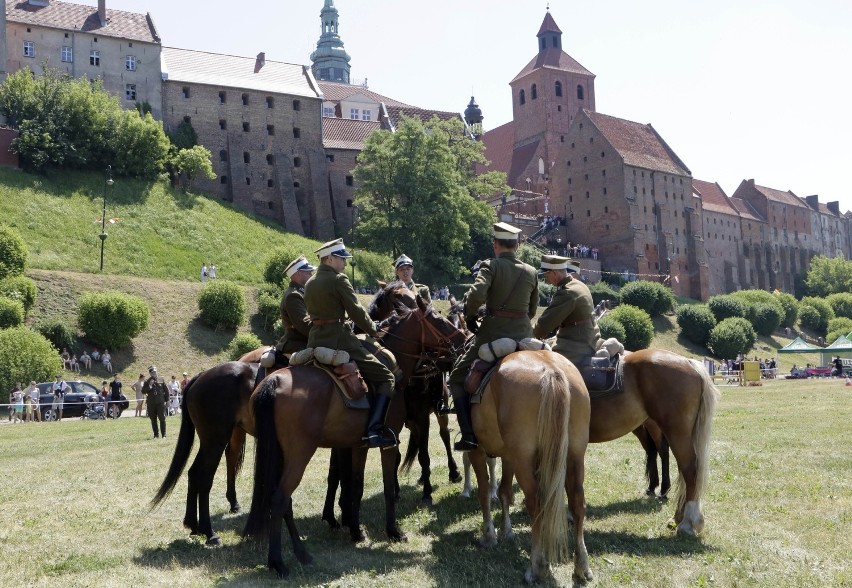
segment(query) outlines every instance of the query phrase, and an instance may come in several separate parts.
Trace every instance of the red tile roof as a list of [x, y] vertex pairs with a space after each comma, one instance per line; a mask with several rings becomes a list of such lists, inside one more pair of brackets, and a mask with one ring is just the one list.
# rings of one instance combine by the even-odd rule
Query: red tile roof
[[375, 131], [381, 129], [381, 123], [377, 121], [365, 121], [350, 119], [324, 117], [322, 121], [323, 127], [323, 147], [330, 149], [362, 150], [367, 137]]
[[514, 138], [514, 125], [512, 120], [502, 125], [483, 134], [480, 140], [485, 145], [485, 156], [490, 162], [489, 166], [481, 166], [477, 165], [477, 172], [480, 173], [487, 171], [502, 171], [508, 175], [511, 169]]
[[160, 38], [149, 14], [134, 13], [110, 9], [106, 10], [107, 23], [102, 27], [95, 7], [52, 0], [45, 6], [32, 5], [25, 0], [6, 0], [7, 21], [71, 31], [87, 32], [102, 36], [154, 43], [160, 43]]
[[513, 151], [511, 168], [507, 176], [507, 182], [510, 187], [517, 187], [523, 182], [525, 186], [524, 178], [521, 177], [529, 165], [538, 150], [540, 139], [536, 141], [517, 147]]
[[691, 175], [690, 171], [683, 162], [666, 143], [650, 124], [646, 125], [584, 109], [583, 112], [599, 130], [604, 137], [618, 152], [624, 160], [625, 164], [652, 170], [656, 170], [679, 175]]
[[735, 215], [739, 214], [735, 207], [731, 204], [730, 200], [718, 183], [711, 183], [693, 178], [693, 187], [701, 196], [703, 209], [719, 213]]
[[760, 222], [767, 222], [754, 208], [750, 203], [740, 198], [731, 197], [730, 199], [731, 203], [739, 213], [742, 219], [753, 220]]
[[802, 207], [808, 207], [805, 203], [791, 191], [786, 192], [771, 188], [760, 186], [755, 184], [754, 186], [756, 190], [762, 194], [769, 200], [783, 203], [791, 206]]
[[378, 103], [383, 103], [388, 106], [407, 107], [412, 107], [410, 105], [400, 102], [372, 91], [362, 86], [324, 81], [318, 81], [319, 86], [325, 101], [335, 102], [339, 102], [355, 95], [363, 95]]
[[562, 33], [552, 16], [548, 11], [545, 16], [539, 31], [537, 35], [540, 35], [543, 33], [552, 32]]
[[408, 106], [403, 107], [397, 106], [393, 106], [387, 105], [387, 112], [394, 126], [399, 124], [403, 116], [411, 118], [418, 118], [424, 122], [430, 121], [434, 116], [442, 120], [449, 120], [455, 118], [461, 119], [461, 115], [457, 113], [425, 109]]
[[594, 77], [592, 73], [580, 64], [561, 49], [552, 47], [538, 53], [510, 83], [512, 83], [525, 77], [535, 71], [542, 68], [549, 68]]

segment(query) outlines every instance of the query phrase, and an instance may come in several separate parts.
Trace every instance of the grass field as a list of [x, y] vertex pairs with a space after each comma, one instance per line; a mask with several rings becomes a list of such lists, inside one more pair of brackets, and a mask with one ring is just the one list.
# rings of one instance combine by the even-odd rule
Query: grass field
[[[642, 452], [632, 437], [590, 447], [586, 460], [587, 542], [596, 586], [736, 586], [829, 587], [852, 586], [852, 478], [852, 434], [848, 422], [852, 393], [840, 380], [776, 381], [757, 388], [725, 388], [715, 421], [709, 485], [704, 501], [707, 526], [700, 540], [675, 537], [667, 526], [673, 506], [642, 497]], [[0, 526], [0, 586], [280, 586], [265, 568], [265, 549], [242, 544], [238, 535], [246, 516], [227, 514], [222, 470], [211, 494], [214, 525], [226, 545], [219, 549], [208, 548], [181, 528], [186, 477], [162, 508], [149, 514], [146, 505], [164, 475], [172, 453], [180, 417], [170, 417], [168, 441], [152, 441], [148, 419], [125, 418], [109, 422], [71, 421], [58, 424], [0, 425], [0, 469], [6, 477], [0, 489], [4, 525]], [[460, 485], [446, 483], [447, 470], [433, 434], [433, 479], [438, 482], [434, 508], [420, 508], [416, 467], [403, 481], [398, 513], [409, 542], [391, 545], [384, 539], [378, 458], [371, 455], [363, 519], [371, 540], [353, 547], [345, 533], [328, 531], [320, 519], [328, 453], [319, 451], [294, 498], [297, 524], [316, 563], [301, 568], [287, 548], [284, 557], [291, 570], [288, 586], [510, 586], [518, 583], [528, 559], [529, 523], [518, 494], [513, 509], [517, 541], [484, 552], [472, 545], [481, 523], [476, 501], [459, 497]], [[244, 507], [249, 505], [251, 476], [244, 471], [237, 486]], [[571, 566], [567, 562], [554, 567], [556, 583], [569, 586]]]

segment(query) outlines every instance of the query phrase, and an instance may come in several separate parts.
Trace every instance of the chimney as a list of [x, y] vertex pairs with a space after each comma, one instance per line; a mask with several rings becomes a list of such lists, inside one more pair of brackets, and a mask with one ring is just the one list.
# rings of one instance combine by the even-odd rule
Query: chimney
[[818, 195], [812, 195], [804, 197], [804, 199], [809, 207], [817, 211], [819, 210]]
[[258, 73], [265, 64], [265, 52], [259, 52], [256, 59], [256, 63], [254, 73]]
[[98, 0], [98, 15], [101, 26], [106, 26], [107, 22], [106, 13], [106, 0]]
[[831, 202], [828, 202], [827, 205], [826, 205], [829, 211], [839, 216], [840, 216], [839, 201], [835, 201]]

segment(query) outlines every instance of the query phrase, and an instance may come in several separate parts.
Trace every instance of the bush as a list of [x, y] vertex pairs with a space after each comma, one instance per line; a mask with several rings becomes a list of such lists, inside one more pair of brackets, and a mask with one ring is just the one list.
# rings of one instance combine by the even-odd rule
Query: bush
[[835, 317], [834, 311], [830, 304], [825, 299], [816, 297], [804, 297], [801, 301], [801, 305], [808, 305], [816, 309], [819, 314], [819, 323], [810, 327], [824, 334], [826, 331], [830, 320]]
[[798, 315], [799, 303], [793, 295], [783, 292], [776, 292], [774, 295], [784, 310], [784, 318], [781, 323], [781, 326], [794, 328], [798, 319]]
[[556, 287], [541, 281], [538, 282], [539, 300], [539, 306], [548, 306], [552, 298], [556, 291]]
[[280, 316], [280, 307], [281, 295], [276, 295], [269, 291], [259, 291], [256, 298], [258, 310], [258, 314], [263, 318], [265, 329], [269, 329]]
[[24, 241], [16, 232], [9, 228], [0, 226], [0, 280], [12, 276], [22, 275], [26, 268], [27, 258], [27, 249]]
[[608, 300], [613, 301], [616, 305], [621, 302], [621, 295], [607, 283], [601, 280], [600, 282], [593, 284], [589, 287], [595, 306], [604, 300]]
[[[355, 272], [356, 278], [353, 285], [364, 286], [375, 288], [379, 280], [387, 281], [393, 274], [393, 259], [388, 256], [378, 254], [363, 250], [359, 250], [353, 253], [354, 259], [349, 262], [357, 268]], [[352, 276], [352, 268], [347, 268], [347, 275]]]
[[86, 293], [80, 300], [78, 315], [78, 325], [89, 340], [105, 348], [117, 349], [129, 342], [148, 327], [150, 312], [147, 303], [139, 297], [118, 292]]
[[262, 342], [256, 335], [249, 333], [240, 333], [230, 343], [227, 350], [231, 360], [237, 360], [243, 355], [262, 346]]
[[198, 302], [201, 319], [209, 325], [215, 328], [223, 328], [234, 329], [244, 322], [246, 311], [246, 303], [241, 286], [226, 280], [216, 280], [207, 283], [201, 291], [198, 297]]
[[624, 339], [620, 339], [624, 344], [626, 349], [634, 351], [648, 347], [653, 339], [654, 333], [654, 328], [650, 315], [642, 309], [628, 304], [621, 304], [613, 310], [608, 313], [604, 318], [613, 320], [621, 324], [625, 332]]
[[783, 309], [778, 305], [758, 303], [753, 306], [753, 317], [751, 321], [752, 325], [757, 333], [761, 335], [768, 336], [772, 335], [780, 325], [784, 317]]
[[10, 298], [4, 296], [0, 296], [0, 329], [19, 326], [23, 324], [25, 315], [24, 306], [19, 300]]
[[837, 340], [836, 339], [842, 335], [844, 336], [852, 332], [852, 319], [845, 317], [838, 317], [829, 321], [828, 328], [828, 333], [825, 340], [830, 344]]
[[[825, 299], [832, 308], [836, 317], [843, 317], [852, 319], [852, 293], [846, 292], [841, 293], [835, 293], [830, 295]], [[831, 330], [830, 325], [828, 330]]]
[[620, 291], [621, 301], [626, 304], [634, 306], [642, 309], [652, 316], [658, 316], [671, 310], [674, 305], [674, 298], [670, 289], [660, 283], [640, 280], [628, 283]]
[[66, 323], [59, 319], [49, 319], [39, 322], [35, 329], [50, 342], [58, 350], [65, 348], [72, 350], [75, 346], [76, 336], [74, 330]]
[[677, 321], [683, 335], [687, 339], [692, 342], [702, 346], [707, 346], [711, 331], [717, 324], [716, 318], [706, 305], [685, 305], [678, 308], [677, 315]]
[[626, 332], [624, 326], [617, 320], [606, 314], [598, 323], [602, 339], [615, 338], [623, 343], [626, 339]]
[[285, 269], [294, 260], [303, 255], [301, 249], [294, 246], [285, 246], [275, 248], [265, 262], [264, 271], [264, 278], [267, 283], [281, 287], [285, 287], [289, 283], [289, 279], [286, 275]]
[[821, 318], [818, 310], [812, 306], [807, 304], [802, 304], [799, 308], [799, 321], [801, 325], [812, 330], [818, 330]]
[[0, 280], [0, 296], [19, 300], [23, 304], [25, 315], [29, 314], [36, 301], [37, 293], [37, 289], [35, 281], [22, 275], [16, 275]]
[[15, 327], [0, 331], [0, 389], [7, 393], [17, 382], [28, 383], [31, 379], [38, 382], [51, 381], [56, 374], [61, 372], [63, 366], [57, 350], [49, 341], [39, 334], [25, 327]]
[[734, 317], [745, 318], [747, 310], [746, 305], [744, 302], [729, 295], [720, 295], [709, 298], [708, 307], [716, 318], [718, 323], [728, 318]]
[[771, 293], [761, 290], [753, 290], [744, 290], [732, 293], [731, 296], [742, 301], [746, 306], [746, 318], [752, 322], [753, 326], [757, 329], [755, 322], [757, 319], [757, 306], [761, 304], [770, 305], [776, 308], [782, 319], [785, 315], [785, 310], [778, 297]]
[[732, 317], [723, 320], [716, 325], [711, 332], [708, 344], [709, 348], [717, 358], [733, 358], [741, 353], [745, 355], [752, 349], [756, 341], [756, 335], [754, 329], [746, 319], [738, 317]]

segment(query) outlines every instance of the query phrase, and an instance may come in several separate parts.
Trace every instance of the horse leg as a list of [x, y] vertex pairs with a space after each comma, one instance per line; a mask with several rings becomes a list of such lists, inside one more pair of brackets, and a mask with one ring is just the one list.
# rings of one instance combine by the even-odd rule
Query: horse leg
[[226, 491], [226, 497], [229, 502], [231, 513], [239, 513], [241, 508], [237, 498], [235, 486], [236, 478], [242, 464], [244, 452], [246, 436], [246, 432], [239, 427], [234, 427], [225, 453], [226, 461], [227, 484]]
[[271, 499], [270, 510], [270, 520], [268, 542], [268, 549], [267, 564], [268, 568], [276, 572], [278, 578], [283, 579], [289, 574], [289, 570], [283, 560], [281, 534], [282, 521], [287, 504], [290, 499], [284, 495], [279, 485], [274, 491]]
[[584, 523], [586, 508], [584, 493], [584, 467], [585, 445], [580, 450], [574, 442], [570, 442], [565, 485], [569, 503], [569, 509], [573, 520], [575, 545], [573, 577], [581, 582], [591, 581], [593, 577], [589, 564], [588, 554], [584, 539]]
[[695, 537], [704, 528], [704, 518], [701, 510], [698, 483], [698, 458], [692, 443], [691, 435], [684, 431], [678, 431], [676, 435], [668, 430], [665, 435], [670, 441], [670, 445], [678, 466], [681, 481], [674, 518], [678, 533]]
[[364, 473], [367, 456], [367, 449], [362, 447], [352, 449], [351, 470], [351, 490], [349, 502], [349, 515], [344, 520], [344, 525], [349, 527], [351, 540], [357, 543], [366, 539], [366, 536], [360, 526], [360, 507], [363, 495], [364, 485]]
[[465, 452], [465, 457], [469, 456], [470, 463], [473, 467], [477, 479], [478, 489], [478, 496], [483, 518], [483, 532], [478, 542], [481, 547], [492, 547], [497, 544], [497, 536], [495, 530], [491, 513], [489, 488], [488, 484], [486, 460], [486, 455], [482, 449], [478, 449], [470, 452]]
[[469, 452], [465, 452], [462, 454], [464, 473], [464, 483], [462, 492], [460, 494], [461, 497], [469, 498], [472, 491], [471, 474], [470, 476], [471, 468], [471, 461], [469, 456]]
[[[669, 443], [658, 424], [654, 421], [650, 419], [644, 423], [644, 428], [652, 440], [660, 459], [660, 467], [662, 475], [662, 481], [659, 495], [661, 501], [666, 501], [669, 490], [671, 486], [669, 468]], [[654, 471], [656, 474], [656, 462], [654, 465]]]
[[645, 472], [648, 486], [645, 492], [646, 496], [655, 496], [655, 490], [659, 483], [659, 476], [657, 468], [657, 447], [645, 425], [641, 425], [632, 431], [637, 438], [645, 451]]
[[288, 497], [284, 505], [283, 516], [290, 536], [294, 554], [299, 562], [303, 564], [309, 564], [313, 562], [313, 559], [307, 551], [300, 537], [294, 521], [292, 502], [292, 497]]
[[[515, 476], [524, 495], [524, 500], [531, 522], [531, 530], [532, 542], [530, 554], [530, 566], [524, 575], [525, 582], [530, 584], [536, 583], [549, 573], [549, 565], [542, 551], [540, 532], [541, 522], [538, 517], [539, 511], [539, 485], [535, 475], [535, 470], [533, 456], [529, 456], [525, 459], [518, 460], [521, 462], [528, 462], [526, 467], [519, 467], [515, 472]], [[504, 457], [502, 466], [511, 470], [514, 466]]]
[[[512, 530], [510, 515], [510, 509], [513, 503], [514, 497], [513, 486], [514, 474], [508, 462], [504, 460], [502, 470], [502, 479], [499, 488], [499, 497], [502, 509], [502, 522], [500, 535], [503, 540], [513, 540], [515, 536]], [[496, 482], [496, 475], [495, 468], [496, 458], [488, 458], [488, 466], [490, 471], [491, 479]], [[492, 499], [490, 495], [488, 500]]]
[[[337, 529], [341, 527], [335, 516], [334, 509], [334, 503], [337, 489], [340, 484], [340, 456], [337, 449], [332, 449], [330, 453], [329, 467], [327, 481], [327, 490], [321, 520], [325, 521], [331, 529]], [[342, 491], [341, 496], [341, 501], [344, 500]], [[346, 520], [344, 516], [343, 520]]]
[[[189, 483], [187, 515], [189, 517], [189, 493], [194, 493], [198, 508], [198, 519], [193, 534], [204, 534], [207, 538], [207, 545], [220, 545], [222, 540], [213, 532], [209, 509], [209, 496], [215, 474], [225, 448], [221, 446], [212, 446], [208, 443], [207, 447], [201, 447], [188, 473]], [[186, 518], [183, 524], [187, 524]]]
[[287, 572], [281, 552], [281, 534], [282, 518], [286, 524], [295, 556], [300, 563], [307, 564], [312, 563], [312, 558], [307, 551], [300, 537], [294, 521], [292, 506], [292, 494], [300, 483], [305, 470], [316, 448], [303, 447], [301, 452], [295, 450], [288, 453], [285, 457], [281, 482], [274, 492], [272, 497], [270, 535], [268, 565], [278, 572], [279, 577], [283, 577], [279, 567], [283, 567], [285, 576]]
[[396, 516], [396, 505], [399, 488], [397, 475], [398, 467], [401, 457], [397, 447], [383, 450], [381, 456], [386, 514], [386, 533], [391, 541], [407, 541], [407, 538], [397, 525]]
[[420, 480], [423, 485], [423, 492], [421, 500], [422, 504], [430, 506], [433, 504], [432, 491], [433, 489], [430, 478], [431, 474], [431, 462], [428, 451], [429, 433], [430, 422], [428, 413], [424, 413], [422, 418], [418, 419], [420, 422], [417, 428], [418, 438], [418, 459], [421, 469], [421, 476]]
[[[490, 500], [498, 500], [498, 481], [496, 469], [497, 457], [487, 457], [487, 463], [489, 472], [490, 486]], [[512, 479], [513, 479], [511, 475], [508, 482], [511, 488]]]

